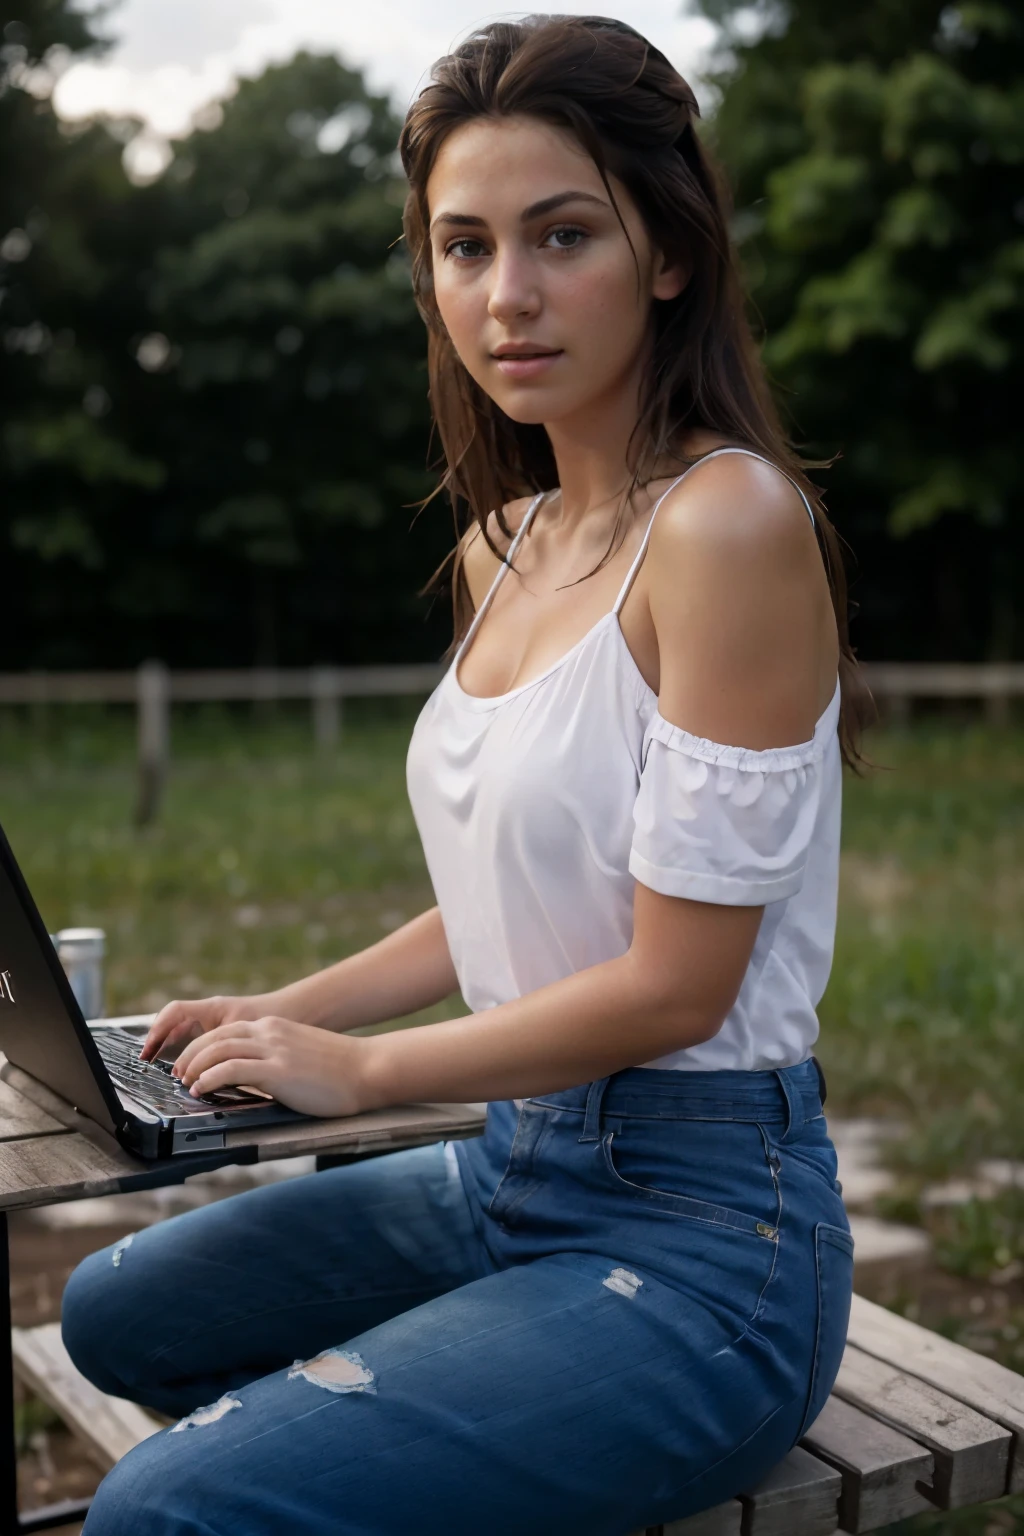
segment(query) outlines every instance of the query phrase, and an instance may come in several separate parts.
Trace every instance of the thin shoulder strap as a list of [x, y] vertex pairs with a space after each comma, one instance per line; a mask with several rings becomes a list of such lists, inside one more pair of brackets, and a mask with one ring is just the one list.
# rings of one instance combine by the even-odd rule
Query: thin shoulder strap
[[[671, 491], [690, 473], [709, 459], [726, 453], [739, 453], [754, 457], [779, 469], [772, 461], [746, 448], [726, 446], [715, 449], [704, 455], [689, 467], [670, 484], [658, 499], [650, 518], [639, 549], [629, 569], [613, 608], [615, 615], [619, 612], [646, 552], [655, 517], [660, 506]], [[780, 470], [797, 490], [811, 519], [812, 527], [817, 527], [813, 511], [807, 497], [795, 480], [785, 470]]]
[[506, 554], [505, 560], [501, 563], [489, 589], [474, 617], [456, 653], [453, 663], [455, 665], [465, 648], [469, 645], [490, 605], [494, 595], [525, 534], [536, 510], [546, 493], [541, 491], [533, 500], [527, 510]]

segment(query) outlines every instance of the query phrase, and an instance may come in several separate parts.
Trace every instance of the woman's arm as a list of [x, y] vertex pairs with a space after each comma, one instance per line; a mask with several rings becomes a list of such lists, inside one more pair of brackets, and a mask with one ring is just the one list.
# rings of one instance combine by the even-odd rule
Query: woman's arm
[[[324, 1035], [278, 1017], [226, 1028], [184, 1050], [177, 1068], [201, 1093], [238, 1081], [252, 1083], [313, 1114], [342, 1114], [399, 1102], [520, 1097], [569, 1087], [707, 1040], [719, 1030], [739, 991], [760, 925], [763, 906], [664, 894], [636, 883], [633, 938], [627, 953], [469, 1018], [362, 1039]], [[699, 473], [666, 500], [651, 537], [649, 595], [661, 662], [659, 710], [670, 725], [735, 746], [758, 750], [808, 741], [835, 677], [835, 635], [828, 592], [812, 528], [796, 491], [776, 472], [749, 459], [717, 462], [721, 473]]]
[[625, 955], [583, 970], [481, 1014], [375, 1037], [361, 1067], [361, 1108], [421, 1100], [470, 1101], [522, 1097], [554, 1091], [598, 1078], [713, 1037], [736, 1000], [760, 924], [762, 907], [725, 907], [666, 896], [638, 884], [635, 892], [633, 942]]
[[252, 996], [217, 996], [198, 1000], [169, 1002], [157, 1015], [140, 1052], [143, 1060], [183, 1049], [187, 1041], [235, 1023], [252, 1022], [267, 1017], [284, 1017], [308, 1027], [341, 1032], [403, 1016], [447, 998], [459, 987], [438, 907], [433, 907], [378, 942], [328, 968], [269, 993]]
[[280, 1015], [227, 1023], [187, 1045], [174, 1068], [192, 1090], [204, 1094], [231, 1083], [244, 1083], [270, 1092], [292, 1107], [314, 1115], [343, 1115], [399, 1103], [430, 1101], [474, 1101], [527, 1096], [572, 1086], [710, 1038], [720, 1027], [739, 990], [761, 919], [761, 907], [724, 907], [665, 896], [636, 885], [633, 942], [625, 955], [583, 970], [522, 997], [469, 1017], [362, 1038], [335, 1034]]
[[370, 946], [321, 971], [283, 987], [266, 998], [267, 1012], [334, 1031], [345, 1031], [404, 1016], [443, 1000], [459, 988], [439, 910], [436, 905]]

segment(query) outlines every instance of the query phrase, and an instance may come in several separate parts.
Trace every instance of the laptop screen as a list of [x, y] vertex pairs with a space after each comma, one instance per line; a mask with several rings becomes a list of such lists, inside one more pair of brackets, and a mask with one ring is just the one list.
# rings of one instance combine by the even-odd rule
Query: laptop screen
[[0, 1048], [9, 1061], [42, 1082], [92, 1120], [111, 1131], [122, 1118], [115, 1095], [45, 927], [4, 834], [0, 828]]

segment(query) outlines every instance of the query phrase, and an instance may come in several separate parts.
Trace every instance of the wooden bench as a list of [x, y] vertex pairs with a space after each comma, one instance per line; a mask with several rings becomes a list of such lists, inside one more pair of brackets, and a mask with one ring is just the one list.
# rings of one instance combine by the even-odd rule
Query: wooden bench
[[[833, 1394], [806, 1437], [757, 1488], [695, 1517], [651, 1529], [655, 1536], [828, 1536], [832, 1531], [869, 1532], [919, 1512], [965, 1507], [1024, 1490], [1024, 1376], [855, 1296], [844, 1360]], [[145, 1165], [52, 1095], [5, 1064], [0, 1067], [0, 1266], [6, 1262], [6, 1210], [157, 1187], [199, 1170], [206, 1157]], [[444, 1138], [478, 1135], [483, 1119], [480, 1105], [418, 1105], [336, 1121], [304, 1122], [257, 1131], [259, 1145], [228, 1149], [219, 1157], [225, 1162], [275, 1159], [309, 1154], [347, 1160]], [[13, 1368], [23, 1381], [70, 1425], [105, 1470], [160, 1425], [136, 1405], [102, 1395], [79, 1375], [64, 1352], [56, 1323], [41, 1328], [12, 1330]], [[61, 1509], [17, 1517], [12, 1415], [8, 1404], [0, 1435], [0, 1531], [26, 1533], [56, 1526]]]
[[[648, 1530], [645, 1536], [826, 1536], [835, 1531], [868, 1532], [920, 1512], [960, 1508], [1024, 1489], [1024, 1377], [859, 1297], [855, 1296], [843, 1365], [833, 1395], [803, 1441], [755, 1489], [699, 1515]], [[14, 1368], [25, 1383], [63, 1418], [104, 1470], [161, 1425], [141, 1408], [98, 1392], [77, 1372], [63, 1348], [57, 1323], [14, 1332]]]

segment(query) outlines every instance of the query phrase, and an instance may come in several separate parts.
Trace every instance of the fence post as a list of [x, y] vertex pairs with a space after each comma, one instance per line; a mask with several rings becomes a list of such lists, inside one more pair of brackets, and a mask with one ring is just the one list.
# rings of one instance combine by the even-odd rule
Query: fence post
[[42, 736], [47, 730], [49, 722], [47, 679], [46, 670], [33, 669], [29, 674], [31, 689], [30, 717], [33, 730], [38, 735]]
[[161, 661], [149, 661], [142, 664], [137, 670], [137, 764], [138, 776], [135, 824], [140, 827], [149, 824], [157, 815], [169, 765], [170, 731], [169, 709], [170, 701], [170, 680], [168, 670]]
[[1009, 726], [1011, 715], [1009, 694], [1004, 691], [992, 691], [986, 695], [984, 703], [984, 712], [987, 723], [991, 726], [1001, 729]]
[[911, 718], [911, 702], [910, 697], [907, 693], [900, 691], [888, 695], [886, 699], [886, 715], [889, 726], [899, 731], [909, 726]]
[[341, 724], [341, 702], [337, 669], [330, 667], [317, 667], [311, 671], [311, 691], [314, 740], [318, 751], [329, 751], [336, 746], [340, 736]]

